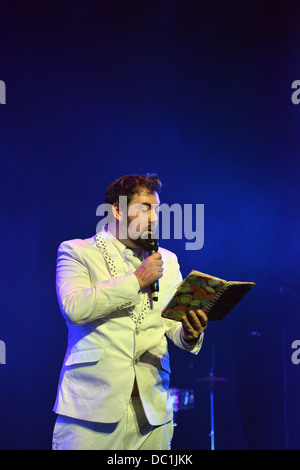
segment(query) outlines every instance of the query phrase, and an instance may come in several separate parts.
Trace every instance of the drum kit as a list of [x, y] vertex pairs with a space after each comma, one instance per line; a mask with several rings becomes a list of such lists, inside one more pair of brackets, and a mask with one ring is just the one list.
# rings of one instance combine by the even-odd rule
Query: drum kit
[[[216, 384], [224, 383], [229, 381], [229, 378], [216, 376], [215, 373], [215, 359], [216, 349], [217, 343], [212, 343], [212, 364], [209, 375], [205, 377], [197, 378], [195, 381], [196, 383], [207, 384], [209, 385], [210, 393], [210, 446], [211, 450], [215, 450], [215, 428], [214, 405], [214, 396], [215, 388]], [[195, 408], [194, 397], [194, 389], [188, 389], [170, 388], [170, 392], [173, 402], [174, 418], [173, 422], [176, 427], [178, 422], [176, 420], [178, 411], [190, 410]]]

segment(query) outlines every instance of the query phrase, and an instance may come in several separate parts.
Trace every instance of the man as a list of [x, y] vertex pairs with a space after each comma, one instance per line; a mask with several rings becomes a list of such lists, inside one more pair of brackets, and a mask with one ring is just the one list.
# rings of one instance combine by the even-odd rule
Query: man
[[[113, 182], [106, 190], [105, 202], [112, 207], [113, 219], [93, 237], [85, 240], [72, 240], [61, 244], [58, 251], [56, 284], [59, 304], [69, 330], [67, 351], [61, 373], [54, 411], [58, 414], [53, 435], [53, 449], [83, 450], [90, 449], [123, 450], [168, 450], [173, 436], [173, 408], [169, 388], [170, 369], [166, 335], [179, 347], [195, 354], [199, 352], [203, 338], [203, 332], [207, 325], [207, 317], [203, 311], [191, 312], [180, 323], [162, 318], [161, 312], [172, 296], [182, 279], [176, 255], [160, 247], [157, 253], [147, 256], [145, 249], [146, 239], [155, 233], [161, 183], [155, 175], [126, 175]], [[159, 301], [153, 302], [149, 286], [159, 279]], [[124, 212], [119, 202], [121, 196], [127, 196], [127, 206]], [[128, 229], [124, 235], [124, 226]]]

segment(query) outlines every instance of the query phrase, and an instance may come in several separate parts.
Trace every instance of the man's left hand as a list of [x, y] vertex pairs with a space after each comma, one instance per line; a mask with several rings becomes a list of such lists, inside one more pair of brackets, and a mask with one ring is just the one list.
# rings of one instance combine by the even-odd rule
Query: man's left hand
[[182, 336], [185, 341], [190, 344], [193, 344], [197, 342], [200, 336], [206, 328], [208, 319], [205, 313], [200, 308], [196, 311], [190, 310], [187, 314], [182, 320]]

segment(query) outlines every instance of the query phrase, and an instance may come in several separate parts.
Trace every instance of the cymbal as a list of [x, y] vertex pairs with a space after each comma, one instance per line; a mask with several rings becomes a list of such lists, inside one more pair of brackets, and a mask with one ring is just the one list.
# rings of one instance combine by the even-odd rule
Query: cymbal
[[196, 379], [195, 378], [195, 382], [207, 382], [205, 383], [226, 382], [230, 380], [231, 379], [224, 377], [220, 377], [213, 375], [209, 375], [209, 376]]

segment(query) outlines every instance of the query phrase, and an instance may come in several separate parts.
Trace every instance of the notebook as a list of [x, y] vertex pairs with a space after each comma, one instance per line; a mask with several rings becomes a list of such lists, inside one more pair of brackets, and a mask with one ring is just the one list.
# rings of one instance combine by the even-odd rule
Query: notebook
[[161, 314], [164, 318], [168, 318], [180, 322], [190, 309], [196, 310], [200, 309], [204, 311], [208, 318], [208, 321], [217, 321], [222, 320], [243, 297], [255, 286], [255, 282], [227, 281], [214, 276], [193, 270], [182, 282], [172, 298], [163, 310]]

